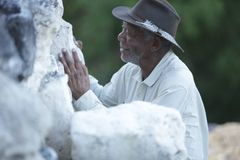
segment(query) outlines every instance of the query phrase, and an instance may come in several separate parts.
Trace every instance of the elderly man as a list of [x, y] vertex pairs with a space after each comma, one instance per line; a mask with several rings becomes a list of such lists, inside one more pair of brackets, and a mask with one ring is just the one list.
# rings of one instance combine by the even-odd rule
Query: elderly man
[[177, 57], [171, 49], [175, 47], [183, 51], [179, 44], [174, 39], [180, 19], [174, 8], [165, 0], [141, 0], [131, 9], [123, 6], [114, 8], [112, 12], [115, 17], [123, 21], [122, 28], [122, 32], [117, 36], [120, 43], [121, 60], [127, 63], [117, 72], [113, 76], [110, 82], [104, 86], [100, 86], [94, 78], [90, 76], [89, 81], [87, 69], [78, 59], [76, 51], [73, 50], [73, 59], [68, 55], [66, 50], [62, 50], [63, 54], [60, 59], [64, 66], [65, 71], [69, 77], [69, 85], [75, 100], [74, 102], [76, 110], [86, 110], [103, 107], [108, 107], [139, 100], [145, 101], [177, 109], [181, 114], [186, 126], [186, 134], [185, 141], [188, 152], [188, 158], [192, 160], [206, 160], [208, 147], [208, 133], [206, 116], [204, 106], [200, 95], [195, 85], [192, 74], [185, 64]]

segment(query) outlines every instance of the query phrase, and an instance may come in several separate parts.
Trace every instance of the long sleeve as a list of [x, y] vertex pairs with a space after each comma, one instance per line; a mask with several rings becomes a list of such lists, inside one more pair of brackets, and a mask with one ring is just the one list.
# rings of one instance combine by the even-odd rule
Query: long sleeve
[[81, 96], [78, 100], [74, 101], [74, 107], [76, 111], [88, 110], [101, 108], [105, 108], [105, 107], [94, 93], [90, 90], [88, 90], [85, 94]]
[[107, 83], [104, 87], [99, 84], [97, 79], [92, 76], [89, 76], [90, 82], [90, 90], [88, 91], [78, 99], [79, 100], [74, 101], [74, 106], [76, 110], [87, 110], [95, 108], [101, 108], [110, 107], [118, 105], [125, 94], [125, 87], [123, 87], [125, 82], [124, 79], [125, 67], [123, 66], [120, 70], [113, 75], [109, 83]]
[[[73, 104], [76, 111], [88, 110], [101, 108], [105, 108], [105, 107], [99, 99], [98, 97], [101, 93], [103, 89], [103, 86], [99, 84], [97, 79], [94, 77], [90, 75], [89, 74], [90, 86], [90, 90], [89, 90], [78, 99], [76, 100], [74, 100]], [[93, 92], [94, 91], [96, 92]]]

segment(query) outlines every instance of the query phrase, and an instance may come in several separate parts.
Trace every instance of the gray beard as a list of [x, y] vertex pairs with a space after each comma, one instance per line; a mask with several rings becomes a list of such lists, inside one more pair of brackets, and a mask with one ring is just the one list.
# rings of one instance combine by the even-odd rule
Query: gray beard
[[132, 63], [136, 65], [139, 65], [140, 58], [138, 58], [140, 57], [135, 54], [131, 54], [131, 56], [125, 57], [122, 56], [122, 53], [121, 55], [121, 60], [126, 63]]

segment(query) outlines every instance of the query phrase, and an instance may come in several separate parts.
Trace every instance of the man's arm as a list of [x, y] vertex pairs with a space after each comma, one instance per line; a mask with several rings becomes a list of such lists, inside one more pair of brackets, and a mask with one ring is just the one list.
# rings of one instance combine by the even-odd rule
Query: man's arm
[[[95, 108], [105, 108], [101, 101], [105, 102], [104, 104], [108, 106], [115, 104], [115, 100], [113, 103], [112, 97], [114, 97], [112, 91], [111, 86], [105, 87], [99, 85], [97, 80], [93, 77], [89, 76], [87, 68], [79, 59], [76, 51], [74, 49], [72, 52], [72, 56], [71, 58], [70, 54], [64, 49], [63, 48], [62, 53], [59, 57], [60, 62], [63, 64], [65, 73], [68, 75], [69, 79], [68, 84], [72, 93], [72, 95], [74, 99], [73, 103], [76, 110], [87, 110]], [[102, 91], [103, 90], [106, 92], [102, 93]]]

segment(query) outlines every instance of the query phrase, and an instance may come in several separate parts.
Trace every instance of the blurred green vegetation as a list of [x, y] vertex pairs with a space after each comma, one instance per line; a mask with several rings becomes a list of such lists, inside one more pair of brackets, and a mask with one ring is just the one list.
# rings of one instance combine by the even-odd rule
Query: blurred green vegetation
[[[240, 75], [238, 71], [240, 67], [240, 9], [239, 11], [240, 1], [234, 0], [169, 0], [175, 7], [182, 19], [177, 36], [177, 40], [184, 49], [186, 53], [177, 53], [180, 57], [189, 67], [193, 73], [197, 85], [199, 89], [206, 107], [208, 119], [211, 122], [223, 123], [229, 121], [240, 121], [240, 107], [239, 103], [240, 97]], [[137, 0], [103, 0], [99, 1], [79, 0], [64, 0], [65, 9], [64, 18], [72, 24], [75, 37], [82, 40], [84, 44], [83, 50], [88, 68], [90, 73], [99, 79], [100, 83], [104, 84], [109, 81], [112, 75], [119, 67], [123, 65], [119, 57], [119, 48], [117, 39], [117, 35], [121, 30], [121, 22], [112, 16], [111, 11], [115, 6], [123, 5], [132, 6]]]

